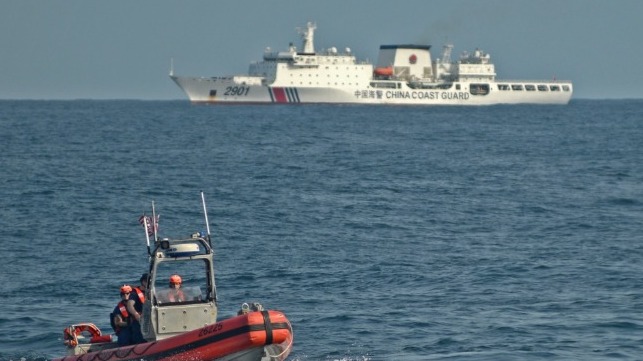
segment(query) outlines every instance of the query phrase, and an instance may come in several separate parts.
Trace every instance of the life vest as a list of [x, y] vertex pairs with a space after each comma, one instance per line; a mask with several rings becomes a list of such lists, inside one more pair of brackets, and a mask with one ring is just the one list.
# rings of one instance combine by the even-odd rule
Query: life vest
[[118, 304], [118, 308], [121, 315], [124, 320], [126, 320], [129, 318], [129, 314], [127, 310], [126, 305], [123, 301], [120, 301]]
[[124, 320], [129, 323], [129, 314], [127, 311], [126, 304], [122, 301], [120, 301], [117, 306], [118, 310], [118, 313], [113, 311], [110, 315], [110, 324], [112, 328], [117, 335], [120, 333], [121, 328], [115, 324], [114, 318], [117, 314], [120, 314], [123, 319]]
[[135, 287], [133, 290], [137, 296], [141, 304], [144, 304], [145, 302], [145, 297], [144, 293], [139, 287]]
[[138, 287], [134, 287], [134, 293], [138, 299], [134, 301], [134, 309], [140, 314], [143, 310], [143, 305], [145, 302], [145, 292], [139, 288]]

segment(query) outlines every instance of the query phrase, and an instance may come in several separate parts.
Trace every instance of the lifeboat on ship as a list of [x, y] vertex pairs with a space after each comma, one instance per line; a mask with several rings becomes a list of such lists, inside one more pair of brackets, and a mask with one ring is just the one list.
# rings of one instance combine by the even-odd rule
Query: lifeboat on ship
[[374, 69], [374, 75], [376, 76], [385, 77], [389, 77], [393, 75], [393, 67], [389, 66], [390, 67], [378, 67]]
[[[69, 326], [63, 330], [63, 339], [68, 355], [52, 361], [117, 361], [126, 360], [209, 361], [213, 360], [236, 361], [285, 360], [292, 350], [293, 336], [291, 324], [281, 311], [267, 310], [259, 303], [244, 303], [236, 316], [217, 321], [217, 298], [214, 275], [212, 245], [204, 198], [201, 193], [206, 223], [207, 234], [195, 233], [188, 238], [171, 239], [158, 237], [156, 233], [158, 216], [141, 217], [141, 223], [145, 226], [149, 258], [149, 271], [146, 275], [148, 287], [145, 291], [145, 301], [141, 315], [141, 332], [145, 342], [120, 347], [114, 340], [115, 336], [105, 334], [93, 323], [82, 323]], [[181, 300], [169, 297], [168, 280], [173, 274], [181, 274]], [[154, 247], [150, 247], [150, 239], [153, 235]]]

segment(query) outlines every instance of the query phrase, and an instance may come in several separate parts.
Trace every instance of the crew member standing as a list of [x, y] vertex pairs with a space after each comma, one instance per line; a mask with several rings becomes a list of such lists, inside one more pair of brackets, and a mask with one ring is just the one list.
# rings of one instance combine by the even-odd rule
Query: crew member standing
[[132, 294], [127, 302], [127, 310], [131, 317], [131, 322], [130, 326], [131, 330], [131, 344], [135, 344], [142, 343], [146, 341], [143, 337], [141, 330], [141, 320], [143, 308], [143, 304], [145, 303], [145, 293], [147, 289], [148, 278], [148, 274], [144, 273], [140, 279], [140, 286], [134, 288]]
[[127, 310], [127, 305], [132, 289], [130, 285], [123, 285], [120, 289], [121, 301], [116, 306], [111, 315], [110, 319], [112, 327], [118, 337], [118, 341], [117, 342], [119, 346], [126, 346], [131, 344], [131, 337], [130, 316]]

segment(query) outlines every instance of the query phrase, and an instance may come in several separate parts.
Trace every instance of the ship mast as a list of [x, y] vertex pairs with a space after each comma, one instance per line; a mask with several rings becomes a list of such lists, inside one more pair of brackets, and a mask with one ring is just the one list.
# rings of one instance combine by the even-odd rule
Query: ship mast
[[297, 28], [302, 37], [303, 43], [303, 53], [313, 54], [315, 53], [314, 42], [313, 43], [314, 35], [314, 31], [316, 28], [316, 24], [312, 22], [307, 22], [307, 28], [305, 29]]
[[441, 79], [446, 80], [451, 78], [451, 73], [452, 67], [451, 58], [452, 50], [454, 46], [451, 44], [444, 44], [443, 49], [442, 58], [438, 59], [437, 63], [436, 79]]

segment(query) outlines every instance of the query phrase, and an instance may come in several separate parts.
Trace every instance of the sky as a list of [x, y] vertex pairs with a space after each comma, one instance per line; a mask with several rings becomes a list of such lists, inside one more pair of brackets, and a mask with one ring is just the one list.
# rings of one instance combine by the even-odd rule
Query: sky
[[131, 99], [154, 100], [188, 99], [168, 77], [171, 61], [177, 75], [202, 76], [220, 76], [246, 73], [250, 62], [260, 60], [266, 47], [285, 51], [291, 42], [301, 48], [301, 41], [296, 29], [311, 21], [316, 22], [315, 45], [318, 50], [335, 46], [339, 49], [349, 47], [359, 60], [377, 61], [379, 46], [385, 44], [431, 44], [434, 58], [439, 57], [443, 44], [454, 44], [452, 60], [464, 52], [479, 48], [490, 54], [499, 79], [562, 79], [574, 81], [574, 99], [643, 98], [643, 0], [387, 0], [182, 0], [0, 0], [0, 99]]

